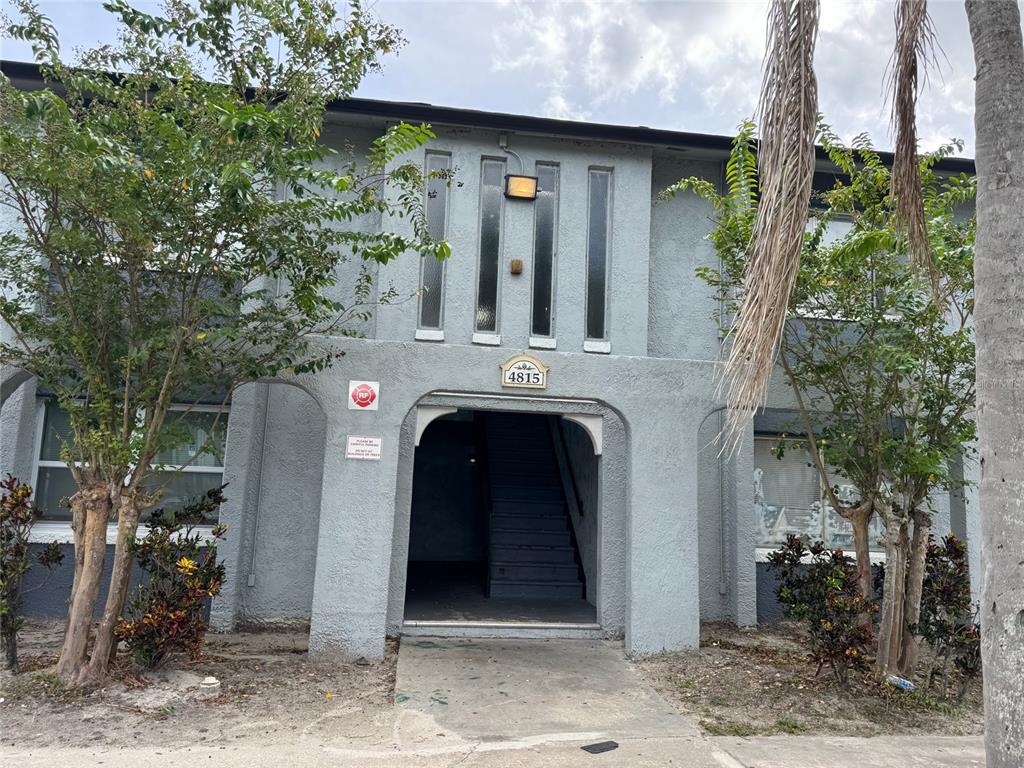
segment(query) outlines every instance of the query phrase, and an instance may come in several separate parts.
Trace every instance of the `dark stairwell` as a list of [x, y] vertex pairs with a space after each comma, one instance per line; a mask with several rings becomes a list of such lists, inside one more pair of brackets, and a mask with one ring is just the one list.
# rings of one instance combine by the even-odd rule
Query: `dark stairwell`
[[493, 598], [545, 599], [554, 600], [585, 598], [585, 588], [547, 416], [490, 412], [484, 416], [487, 481], [490, 506], [488, 552], [488, 595]]

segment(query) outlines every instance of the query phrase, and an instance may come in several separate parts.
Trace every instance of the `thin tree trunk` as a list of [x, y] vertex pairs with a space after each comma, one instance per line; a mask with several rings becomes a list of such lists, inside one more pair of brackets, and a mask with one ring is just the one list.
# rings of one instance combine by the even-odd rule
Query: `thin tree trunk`
[[[13, 610], [5, 617], [0, 619], [1, 624], [0, 629], [0, 642], [3, 646], [3, 668], [11, 672], [17, 673], [17, 633], [16, 626], [17, 610]], [[19, 584], [14, 586], [8, 596], [8, 600], [15, 606], [19, 603], [18, 594], [23, 589]], [[18, 578], [18, 582], [23, 581]]]
[[[873, 582], [870, 558], [870, 535], [869, 528], [871, 519], [873, 515], [873, 507], [869, 504], [864, 504], [851, 509], [848, 516], [853, 530], [854, 545], [858, 574], [858, 583], [861, 596], [867, 601], [873, 601]], [[868, 615], [868, 621], [872, 620]]]
[[931, 518], [926, 510], [915, 509], [911, 516], [913, 529], [906, 575], [903, 636], [898, 665], [901, 676], [910, 679], [915, 674], [921, 639], [911, 631], [911, 627], [917, 624], [920, 618], [922, 596], [928, 541], [931, 530]]
[[83, 670], [80, 681], [84, 683], [95, 683], [100, 681], [106, 676], [108, 665], [116, 648], [114, 633], [118, 620], [122, 617], [134, 560], [130, 547], [135, 540], [140, 515], [140, 511], [136, 500], [123, 502], [120, 506], [117, 539], [115, 546], [112, 574], [103, 615], [96, 632], [96, 638], [88, 667]]
[[876, 670], [883, 675], [896, 669], [902, 639], [905, 571], [906, 533], [905, 522], [892, 509], [885, 515], [886, 529], [886, 557], [884, 587], [876, 663]]
[[72, 499], [73, 504], [82, 504], [84, 521], [82, 536], [82, 565], [69, 609], [64, 641], [56, 669], [57, 674], [65, 681], [76, 682], [86, 662], [86, 654], [90, 628], [99, 591], [106, 549], [106, 530], [111, 508], [109, 486], [96, 484], [79, 490]]
[[3, 654], [4, 658], [3, 669], [13, 673], [17, 673], [18, 663], [17, 638], [17, 621], [21, 606], [20, 594], [21, 590], [21, 577], [19, 576], [15, 583], [8, 585], [6, 599], [9, 613], [0, 617], [0, 643], [3, 647]]
[[[72, 516], [71, 526], [73, 534], [74, 571], [72, 583], [67, 602], [69, 610], [74, 600], [76, 591], [80, 585], [85, 558], [85, 506], [79, 499], [71, 502]], [[65, 636], [67, 632], [69, 624], [65, 624]]]
[[975, 113], [977, 186], [977, 231], [975, 251], [975, 312], [979, 446], [982, 474], [980, 488], [982, 543], [981, 647], [985, 708], [985, 738], [988, 768], [1019, 768], [1024, 762], [1024, 528], [1024, 378], [1024, 217], [1024, 47], [1018, 3], [1005, 0], [967, 0], [966, 5], [976, 63]]
[[16, 673], [18, 666], [17, 637], [17, 633], [11, 630], [8, 626], [4, 626], [2, 634], [2, 640], [4, 655], [4, 664], [3, 669], [12, 673]]

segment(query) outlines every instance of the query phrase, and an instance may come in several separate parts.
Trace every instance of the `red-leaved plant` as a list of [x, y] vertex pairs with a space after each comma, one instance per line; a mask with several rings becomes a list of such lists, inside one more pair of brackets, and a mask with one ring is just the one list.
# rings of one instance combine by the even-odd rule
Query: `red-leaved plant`
[[818, 674], [826, 665], [840, 687], [848, 687], [849, 669], [864, 667], [872, 637], [870, 624], [864, 617], [877, 611], [877, 605], [860, 596], [856, 563], [839, 549], [829, 550], [821, 541], [806, 545], [799, 537], [790, 534], [781, 548], [769, 554], [769, 569], [778, 575], [777, 595], [786, 615], [802, 621], [807, 627], [812, 658], [818, 662]]
[[977, 608], [972, 603], [966, 544], [950, 533], [938, 543], [930, 536], [926, 556], [926, 568], [922, 591], [920, 621], [910, 629], [932, 647], [934, 654], [927, 676], [926, 688], [931, 689], [938, 675], [943, 678], [943, 695], [948, 695], [949, 667], [951, 663], [961, 675], [956, 697], [958, 702], [963, 700], [968, 684], [981, 670], [980, 645], [980, 628], [977, 618]]
[[23, 577], [30, 567], [32, 559], [49, 571], [61, 563], [63, 555], [57, 542], [46, 545], [32, 558], [29, 553], [30, 531], [44, 512], [32, 502], [32, 487], [22, 483], [9, 474], [0, 484], [0, 643], [3, 647], [3, 668], [16, 672], [18, 664], [17, 636], [24, 623], [21, 614], [22, 600], [24, 596]]
[[225, 577], [225, 567], [216, 558], [217, 540], [223, 539], [227, 527], [217, 524], [208, 534], [195, 527], [223, 501], [222, 488], [216, 488], [186, 505], [182, 511], [156, 510], [151, 517], [147, 534], [133, 545], [133, 553], [145, 577], [129, 601], [126, 617], [121, 619], [116, 630], [117, 637], [125, 642], [137, 663], [148, 670], [156, 667], [174, 652], [185, 652], [192, 659], [199, 658], [208, 625], [206, 610], [207, 600], [218, 593]]

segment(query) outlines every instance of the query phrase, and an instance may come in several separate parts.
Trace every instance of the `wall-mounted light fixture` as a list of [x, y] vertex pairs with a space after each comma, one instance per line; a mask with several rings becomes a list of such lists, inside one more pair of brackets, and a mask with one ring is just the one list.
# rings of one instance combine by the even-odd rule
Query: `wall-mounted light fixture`
[[538, 177], [521, 175], [507, 174], [505, 177], [505, 196], [509, 198], [531, 200], [535, 200], [537, 196]]

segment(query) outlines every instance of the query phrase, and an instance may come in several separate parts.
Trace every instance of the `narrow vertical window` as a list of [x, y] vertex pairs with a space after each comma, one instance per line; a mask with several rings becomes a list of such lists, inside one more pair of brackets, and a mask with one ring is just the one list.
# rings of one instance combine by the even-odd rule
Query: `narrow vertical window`
[[557, 225], [558, 183], [558, 167], [550, 165], [538, 165], [536, 169], [538, 180], [537, 196], [534, 206], [534, 245], [533, 288], [531, 322], [531, 336], [553, 337], [553, 319], [555, 240]]
[[589, 203], [588, 226], [586, 301], [586, 338], [593, 340], [605, 340], [607, 336], [606, 322], [607, 280], [611, 194], [611, 171], [591, 168], [589, 176]]
[[[446, 235], [448, 204], [448, 185], [443, 173], [450, 168], [450, 157], [444, 154], [428, 153], [426, 157], [426, 175], [427, 173], [425, 212], [430, 238], [435, 241], [444, 239]], [[425, 329], [441, 329], [443, 316], [444, 262], [431, 255], [422, 256], [421, 288], [418, 327]]]
[[481, 174], [479, 270], [475, 330], [484, 333], [497, 333], [497, 313], [501, 228], [505, 166], [504, 160], [483, 159]]

